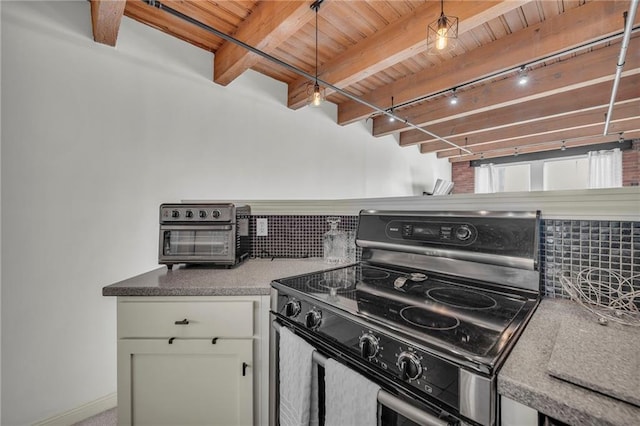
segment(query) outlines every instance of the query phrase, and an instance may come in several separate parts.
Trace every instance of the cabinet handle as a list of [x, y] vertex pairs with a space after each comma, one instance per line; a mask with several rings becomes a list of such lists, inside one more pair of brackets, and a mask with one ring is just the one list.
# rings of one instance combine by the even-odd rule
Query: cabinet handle
[[212, 340], [212, 344], [216, 345], [214, 344], [216, 344], [218, 339], [219, 339], [218, 337], [214, 337]]
[[243, 362], [242, 365], [242, 376], [246, 376], [246, 371], [247, 367], [250, 367], [248, 366], [250, 365], [245, 362]]
[[172, 337], [168, 340], [168, 344], [173, 344], [173, 342], [176, 338], [177, 337]]
[[175, 325], [187, 325], [189, 324], [189, 320], [185, 318], [186, 319], [184, 319], [180, 321], [175, 321]]

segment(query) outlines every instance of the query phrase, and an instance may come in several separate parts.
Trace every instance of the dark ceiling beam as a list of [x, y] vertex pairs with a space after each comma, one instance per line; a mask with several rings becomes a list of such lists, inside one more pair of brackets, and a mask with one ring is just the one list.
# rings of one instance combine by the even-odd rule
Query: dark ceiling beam
[[111, 46], [115, 47], [121, 21], [125, 8], [126, 0], [91, 0], [91, 12], [92, 28], [94, 41]]
[[[589, 86], [524, 103], [516, 107], [509, 106], [443, 122], [431, 127], [431, 131], [446, 138], [462, 137], [473, 138], [476, 133], [506, 128], [563, 115], [568, 116], [577, 112], [597, 108], [608, 104], [611, 91], [611, 81]], [[435, 139], [425, 142], [421, 132], [411, 130], [400, 134], [400, 145], [404, 146], [418, 144], [422, 144], [423, 152], [428, 152], [446, 149], [450, 147]], [[635, 74], [621, 79], [618, 102], [627, 101], [640, 97], [640, 74]], [[570, 117], [564, 125], [571, 127]]]
[[[579, 137], [569, 140], [564, 140], [549, 141], [543, 144], [535, 145], [522, 146], [518, 148], [518, 155], [538, 152], [542, 152], [562, 149], [563, 143], [566, 149], [600, 144], [604, 143], [613, 142], [620, 138], [615, 135], [611, 135], [603, 136], [600, 131], [597, 135], [593, 136]], [[449, 158], [449, 162], [454, 163], [493, 158], [498, 158], [514, 156], [515, 147], [506, 147], [506, 148], [480, 153], [469, 155], [462, 155]], [[624, 133], [624, 140], [640, 138], [640, 127], [635, 130], [629, 130]]]
[[[429, 94], [437, 93], [475, 81], [499, 72], [508, 70], [622, 31], [624, 27], [623, 13], [628, 9], [629, 1], [593, 1], [501, 38], [467, 53], [445, 61], [441, 64], [411, 75], [361, 96], [361, 98], [374, 105], [386, 105], [393, 95], [397, 104], [408, 102]], [[372, 113], [371, 109], [354, 101], [348, 100], [338, 105], [338, 123], [342, 125], [351, 123], [365, 118]], [[637, 20], [640, 21], [640, 13]]]
[[[272, 53], [281, 43], [289, 38], [314, 17], [314, 11], [309, 7], [309, 3], [298, 1], [264, 1], [259, 3], [239, 29], [234, 33], [234, 38], [267, 53]], [[215, 52], [214, 63], [214, 82], [223, 85], [227, 85], [244, 72], [253, 66], [260, 60], [259, 56], [234, 43], [224, 42], [220, 48]]]
[[[452, 118], [459, 118], [489, 110], [518, 104], [522, 102], [529, 101], [611, 80], [615, 77], [615, 68], [620, 50], [620, 41], [607, 46], [600, 48], [545, 66], [536, 68], [528, 73], [529, 80], [526, 86], [517, 85], [517, 78], [506, 78], [488, 84], [484, 84], [468, 89], [457, 89], [458, 105], [451, 105], [449, 96], [441, 97], [397, 111], [398, 115], [417, 125], [427, 127]], [[373, 136], [381, 136], [409, 129], [399, 120], [391, 121], [386, 117], [381, 116], [373, 119]], [[627, 54], [624, 71], [626, 75], [640, 72], [640, 49], [630, 49]], [[640, 42], [640, 34], [632, 39], [633, 44]]]
[[[322, 64], [320, 78], [336, 87], [343, 88], [359, 81], [365, 76], [374, 74], [411, 57], [426, 49], [426, 30], [428, 23], [434, 21], [440, 14], [440, 2], [427, 2], [407, 17], [392, 23], [374, 35], [365, 39], [326, 63]], [[459, 20], [459, 35], [490, 20], [498, 17], [532, 0], [509, 0], [498, 2], [494, 1], [474, 2], [450, 2], [446, 4], [447, 14], [457, 16]], [[294, 110], [306, 105], [308, 79], [298, 78], [289, 85], [288, 106]], [[325, 95], [333, 93], [328, 87]]]

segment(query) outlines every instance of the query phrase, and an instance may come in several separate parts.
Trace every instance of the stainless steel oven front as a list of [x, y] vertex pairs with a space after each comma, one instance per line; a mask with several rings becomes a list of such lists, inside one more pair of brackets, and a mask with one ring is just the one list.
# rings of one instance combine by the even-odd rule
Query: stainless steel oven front
[[250, 208], [246, 206], [236, 206], [232, 204], [161, 204], [160, 209], [159, 264], [166, 264], [170, 270], [174, 264], [182, 263], [191, 264], [207, 264], [231, 266], [240, 263], [249, 256], [249, 224]]
[[[304, 339], [316, 349], [313, 355], [314, 368], [318, 368], [318, 387], [322, 392], [327, 392], [322, 382], [324, 376], [323, 371], [326, 360], [330, 358], [338, 360], [352, 370], [372, 381], [379, 385], [377, 416], [379, 425], [386, 426], [412, 426], [416, 425], [433, 426], [458, 426], [462, 424], [459, 419], [452, 414], [443, 410], [431, 401], [421, 398], [405, 386], [401, 385], [398, 380], [384, 377], [372, 371], [357, 357], [338, 349], [336, 345], [318, 338], [316, 333], [308, 332], [305, 326], [300, 324], [296, 321], [291, 321], [284, 315], [275, 314], [282, 306], [278, 307], [278, 293], [277, 289], [272, 289], [271, 300], [272, 305], [270, 343], [270, 425], [276, 426], [280, 424], [279, 413], [279, 335], [281, 328], [286, 327], [295, 334]], [[318, 402], [319, 426], [324, 425], [325, 409], [322, 402], [325, 398], [321, 394]], [[334, 322], [329, 311], [323, 311], [323, 323], [329, 323]], [[348, 334], [354, 332], [353, 327], [341, 327], [346, 324], [340, 320], [340, 327]], [[305, 303], [303, 310], [307, 307]]]

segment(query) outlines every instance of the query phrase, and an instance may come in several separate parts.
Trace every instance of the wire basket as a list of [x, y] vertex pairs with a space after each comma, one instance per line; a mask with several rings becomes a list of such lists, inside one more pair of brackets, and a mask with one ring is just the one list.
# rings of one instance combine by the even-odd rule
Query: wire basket
[[591, 312], [598, 316], [598, 321], [602, 324], [612, 321], [631, 326], [640, 326], [640, 289], [635, 289], [632, 284], [634, 279], [640, 277], [640, 273], [626, 278], [619, 273], [605, 268], [586, 268], [576, 273], [565, 271], [561, 272], [559, 278], [563, 288], [572, 299]]

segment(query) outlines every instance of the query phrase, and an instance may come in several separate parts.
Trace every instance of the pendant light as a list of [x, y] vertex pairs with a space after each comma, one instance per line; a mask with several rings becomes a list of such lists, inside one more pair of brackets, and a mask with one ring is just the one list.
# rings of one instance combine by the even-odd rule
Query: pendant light
[[428, 51], [431, 54], [436, 54], [452, 50], [456, 47], [456, 43], [458, 35], [458, 17], [448, 16], [444, 14], [443, 4], [444, 0], [441, 0], [441, 13], [438, 19], [431, 23], [428, 27], [427, 39]]
[[318, 11], [323, 0], [317, 0], [309, 6], [315, 11], [315, 80], [314, 84], [309, 84], [307, 89], [308, 95], [308, 105], [314, 107], [320, 106], [325, 99], [325, 89], [320, 87], [318, 80]]

